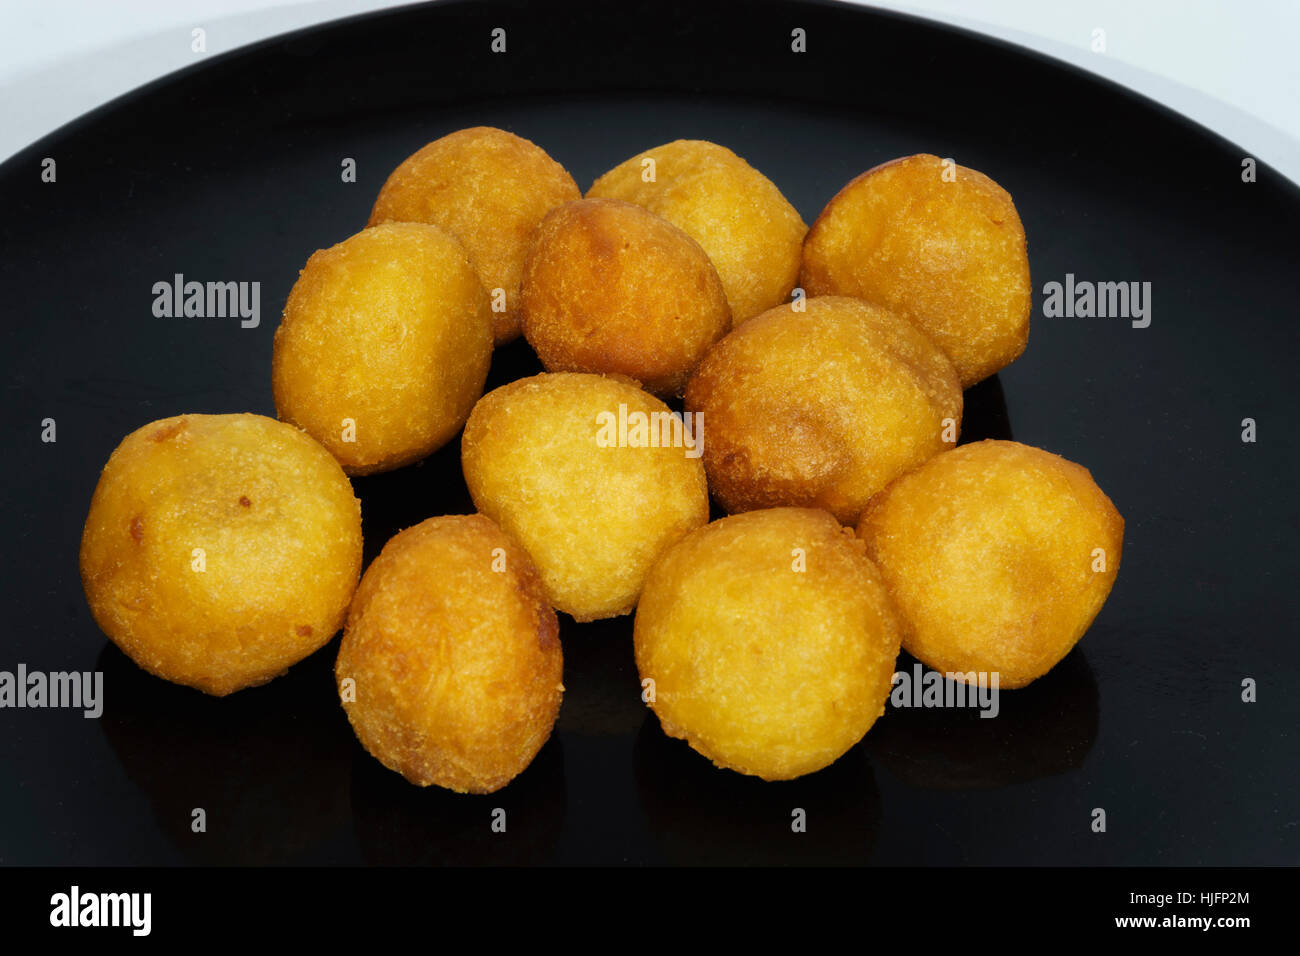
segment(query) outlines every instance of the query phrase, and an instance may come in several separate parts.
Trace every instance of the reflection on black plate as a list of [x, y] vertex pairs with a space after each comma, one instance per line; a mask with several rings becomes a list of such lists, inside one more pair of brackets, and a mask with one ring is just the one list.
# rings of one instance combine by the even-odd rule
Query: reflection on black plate
[[488, 795], [457, 794], [434, 786], [422, 788], [411, 785], [356, 746], [352, 768], [352, 811], [355, 834], [364, 862], [380, 865], [523, 865], [546, 863], [566, 818], [566, 795], [563, 750], [559, 737], [552, 737], [525, 771], [504, 789]]
[[[1077, 647], [1050, 672], [1024, 688], [998, 693], [996, 716], [983, 717], [979, 708], [887, 707], [886, 712], [864, 739], [861, 747], [879, 764], [909, 786], [952, 790], [1000, 787], [1079, 769], [1096, 738], [1098, 727], [1098, 693], [1095, 680], [1081, 650]], [[917, 662], [904, 652], [895, 668], [912, 678]]]
[[148, 800], [158, 827], [190, 863], [253, 865], [293, 861], [347, 821], [349, 796], [347, 762], [354, 747], [349, 727], [329, 681], [332, 654], [321, 652], [270, 684], [218, 699], [156, 678], [141, 670], [112, 644], [106, 644], [97, 662], [113, 700], [98, 723], [123, 767]]
[[881, 817], [881, 804], [871, 767], [857, 746], [829, 767], [796, 780], [771, 782], [718, 768], [683, 741], [666, 737], [654, 715], [647, 715], [635, 744], [637, 787], [652, 837], [669, 863], [683, 865], [860, 864], [870, 859]]

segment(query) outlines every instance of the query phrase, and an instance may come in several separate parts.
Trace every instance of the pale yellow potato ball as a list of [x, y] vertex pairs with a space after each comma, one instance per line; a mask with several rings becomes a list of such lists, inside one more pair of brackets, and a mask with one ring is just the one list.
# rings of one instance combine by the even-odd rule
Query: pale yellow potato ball
[[306, 430], [332, 452], [350, 475], [362, 475], [390, 470], [424, 458], [456, 435], [482, 391], [493, 350], [489, 301], [459, 242], [436, 226], [416, 223], [392, 223], [369, 228], [330, 248], [312, 254], [290, 293], [274, 342], [272, 381], [278, 416]]
[[532, 233], [548, 210], [582, 195], [572, 177], [539, 146], [517, 135], [492, 127], [476, 127], [453, 132], [421, 148], [398, 166], [384, 184], [372, 210], [369, 226], [391, 221], [427, 222], [442, 227], [456, 236], [465, 247], [485, 289], [496, 293], [492, 319], [495, 342], [499, 344], [515, 339], [521, 332], [519, 288], [523, 262]]
[[937, 671], [962, 675], [998, 673], [1000, 688], [1015, 688], [1028, 684], [1053, 668], [1086, 632], [1106, 600], [1120, 567], [1124, 521], [1084, 467], [1043, 450], [1010, 441], [986, 440], [945, 452], [893, 483], [864, 513], [858, 532], [881, 571], [904, 623], [903, 647]]
[[860, 297], [897, 312], [916, 324], [951, 357], [964, 389], [997, 372], [1018, 357], [1027, 346], [1032, 295], [1024, 229], [1010, 195], [986, 175], [925, 153], [875, 166], [848, 183], [824, 208], [805, 238], [800, 283], [809, 295], [844, 295]]
[[652, 563], [671, 543], [709, 519], [704, 466], [691, 444], [704, 436], [690, 433], [662, 402], [626, 380], [585, 373], [545, 373], [510, 383], [485, 395], [471, 413], [462, 441], [463, 474], [476, 507], [518, 539], [536, 562], [551, 605], [583, 622], [631, 612]]
[[885, 709], [899, 646], [899, 626], [881, 578], [859, 542], [826, 511], [779, 507], [724, 518], [686, 536], [662, 555], [650, 574], [637, 609], [633, 638], [638, 671], [665, 733], [683, 740], [718, 766], [770, 780], [791, 779], [827, 767], [859, 741]]

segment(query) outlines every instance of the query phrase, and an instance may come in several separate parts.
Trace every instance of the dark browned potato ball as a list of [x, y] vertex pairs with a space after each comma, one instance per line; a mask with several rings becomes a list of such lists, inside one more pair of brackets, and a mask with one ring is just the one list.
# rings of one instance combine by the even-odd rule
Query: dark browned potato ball
[[681, 395], [688, 376], [711, 345], [730, 328], [730, 313], [721, 281], [707, 255], [686, 233], [640, 206], [615, 200], [586, 199], [554, 208], [541, 222], [525, 263], [521, 291], [524, 333], [548, 370], [623, 374], [640, 382], [649, 391], [662, 396]]
[[729, 513], [784, 505], [823, 507], [845, 523], [854, 523], [870, 498], [900, 474], [957, 442], [963, 397], [953, 367], [945, 355], [911, 323], [885, 309], [853, 298], [831, 296], [806, 300], [804, 312], [783, 305], [741, 324], [709, 352], [687, 385], [686, 409], [703, 415], [705, 426], [704, 459], [711, 493]]
[[795, 286], [800, 262], [800, 247], [808, 227], [773, 182], [728, 148], [703, 140], [678, 140], [645, 151], [621, 163], [598, 178], [587, 193], [588, 197], [626, 200], [642, 206], [673, 223], [698, 241], [714, 264], [725, 288], [734, 326], [786, 300]]
[[394, 536], [366, 571], [353, 602], [335, 668], [341, 699], [359, 740], [377, 760], [419, 786], [437, 785], [457, 792], [490, 793], [506, 785], [527, 767], [551, 734], [562, 700], [562, 657], [557, 618], [545, 600], [541, 583], [532, 561], [516, 541], [483, 515], [433, 517]]

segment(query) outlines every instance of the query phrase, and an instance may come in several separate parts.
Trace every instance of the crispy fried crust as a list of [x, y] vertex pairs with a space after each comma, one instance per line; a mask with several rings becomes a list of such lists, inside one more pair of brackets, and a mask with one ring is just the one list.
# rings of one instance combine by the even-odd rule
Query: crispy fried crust
[[[873, 502], [857, 528], [886, 581], [904, 622], [903, 647], [942, 673], [998, 672], [1001, 688], [1021, 687], [1046, 673], [1065, 656], [1088, 629], [1109, 594], [1120, 566], [1124, 521], [1085, 468], [1043, 450], [1013, 442], [989, 440], [966, 445], [936, 457], [894, 483]], [[1104, 552], [1104, 570], [1100, 569], [1098, 549]]]
[[686, 409], [704, 414], [707, 438], [703, 451], [711, 493], [729, 513], [784, 505], [821, 507], [849, 525], [856, 521], [869, 499], [898, 475], [955, 443], [962, 413], [962, 396], [955, 372], [945, 355], [910, 323], [882, 308], [846, 296], [807, 299], [803, 313], [784, 305], [747, 321], [710, 350], [686, 387]]
[[[586, 194], [590, 198], [619, 199], [636, 203], [672, 222], [699, 242], [717, 269], [731, 307], [733, 326], [786, 300], [795, 286], [799, 268], [800, 247], [808, 227], [775, 184], [726, 147], [705, 141], [678, 140], [646, 151], [623, 162], [598, 178]], [[654, 160], [654, 182], [646, 182], [646, 159]]]
[[278, 416], [303, 428], [330, 450], [349, 474], [361, 475], [394, 469], [427, 456], [456, 435], [482, 391], [493, 350], [489, 301], [459, 242], [436, 226], [414, 223], [392, 223], [367, 229], [309, 258], [290, 294], [274, 342], [272, 379]]
[[401, 163], [387, 179], [375, 203], [368, 224], [373, 226], [388, 221], [427, 222], [444, 228], [461, 240], [486, 290], [503, 289], [506, 309], [492, 314], [494, 338], [499, 345], [520, 335], [519, 287], [523, 261], [532, 232], [551, 208], [582, 196], [576, 184], [566, 170], [533, 142], [497, 128], [475, 127], [454, 132], [425, 146]]
[[354, 599], [334, 671], [345, 710], [362, 745], [379, 761], [419, 786], [437, 785], [457, 792], [490, 793], [506, 785], [527, 767], [551, 734], [562, 699], [562, 655], [555, 612], [547, 605], [535, 567], [519, 544], [483, 515], [433, 517], [394, 536], [367, 570]]
[[616, 200], [586, 199], [561, 205], [547, 214], [535, 235], [525, 265], [521, 288], [524, 334], [548, 370], [623, 374], [640, 382], [649, 391], [662, 396], [681, 395], [688, 376], [711, 345], [730, 328], [730, 312], [718, 273], [698, 243], [672, 224], [640, 206]]
[[824, 208], [804, 240], [800, 284], [809, 295], [851, 295], [885, 306], [914, 322], [950, 356], [965, 388], [997, 372], [1021, 355], [1027, 344], [1032, 295], [1024, 229], [1009, 194], [984, 174], [962, 166], [952, 166], [953, 181], [944, 181], [945, 163], [936, 156], [919, 154], [880, 165], [851, 180]]
[[899, 626], [881, 579], [858, 540], [827, 513], [810, 509], [778, 508], [724, 518], [686, 536], [656, 561], [639, 603], [633, 632], [639, 676], [654, 681], [651, 705], [668, 736], [681, 738], [717, 765], [772, 781], [794, 778], [828, 766], [863, 737], [885, 708], [899, 645]]
[[461, 441], [465, 480], [477, 508], [519, 539], [537, 564], [551, 605], [582, 622], [630, 613], [651, 565], [663, 550], [687, 532], [708, 522], [708, 503], [702, 460], [688, 457], [683, 447], [635, 447], [630, 444], [602, 446], [602, 416], [619, 417], [621, 404], [629, 417], [635, 414], [668, 416], [668, 407], [627, 380], [582, 373], [546, 373], [510, 383], [485, 395], [472, 412]]
[[109, 458], [94, 492], [81, 543], [80, 566], [85, 594], [98, 626], [140, 667], [162, 678], [219, 696], [269, 681], [329, 641], [341, 625], [361, 568], [362, 546], [360, 505], [344, 472], [326, 450], [299, 429], [260, 415], [184, 415], [153, 422], [129, 434]]

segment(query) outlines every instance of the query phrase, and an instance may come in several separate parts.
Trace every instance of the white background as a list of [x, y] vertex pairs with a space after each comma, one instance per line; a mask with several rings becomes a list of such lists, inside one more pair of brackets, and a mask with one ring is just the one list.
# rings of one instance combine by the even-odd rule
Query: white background
[[[1300, 0], [907, 0], [879, 0], [871, 4], [936, 19], [1009, 40], [1108, 77], [1173, 108], [1238, 144], [1244, 150], [1300, 184]], [[385, 0], [0, 0], [0, 161], [92, 108], [158, 77], [196, 62], [189, 31], [201, 25], [206, 31], [208, 57], [263, 38], [349, 15], [402, 4]], [[1091, 50], [1096, 29], [1105, 31], [1105, 53]]]

